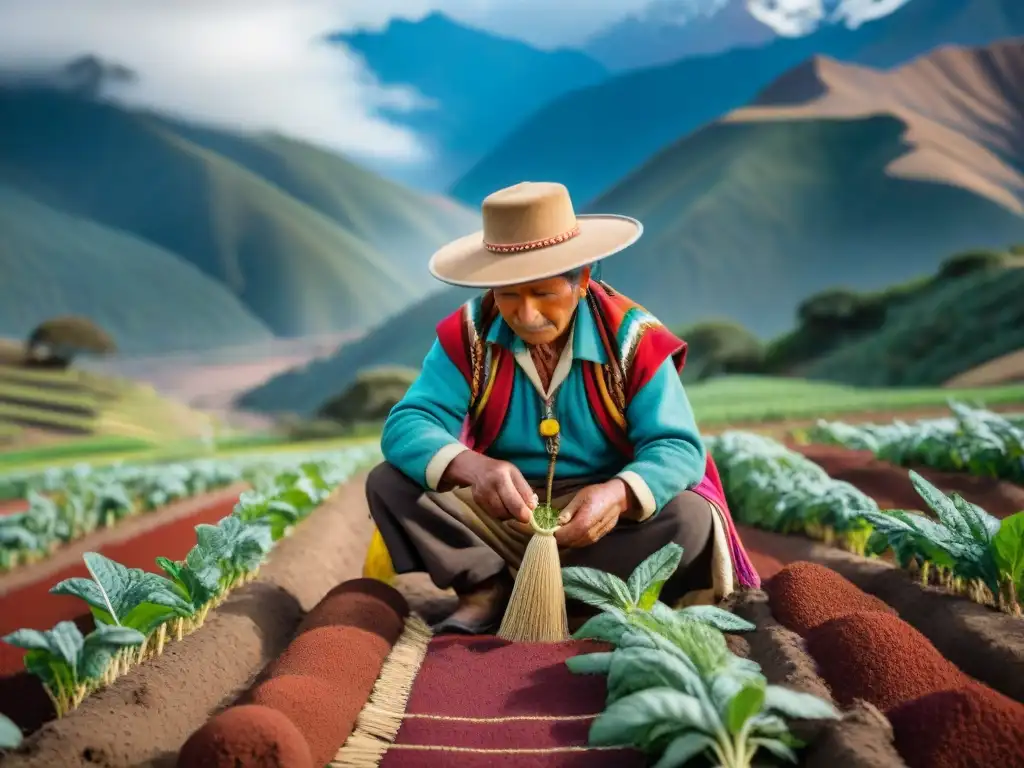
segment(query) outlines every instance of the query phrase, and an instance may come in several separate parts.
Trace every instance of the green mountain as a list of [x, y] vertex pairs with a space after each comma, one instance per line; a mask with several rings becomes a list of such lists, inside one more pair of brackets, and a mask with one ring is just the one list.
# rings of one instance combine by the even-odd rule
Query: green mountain
[[153, 349], [174, 349], [202, 346], [205, 339], [242, 343], [273, 338], [271, 331], [222, 285], [172, 253], [129, 234], [47, 207], [9, 188], [0, 185], [0, 290], [0, 336], [26, 337], [36, 325], [54, 315], [67, 313], [91, 317], [114, 336], [122, 353], [143, 353]]
[[[1013, 127], [1024, 123], [1019, 94], [1024, 49], [1009, 43], [980, 50], [946, 49], [896, 71], [876, 71], [817, 59], [786, 75], [751, 108], [737, 111], [672, 145], [591, 205], [591, 210], [629, 214], [644, 222], [645, 234], [633, 247], [603, 264], [603, 278], [674, 328], [713, 318], [740, 323], [764, 340], [791, 328], [796, 307], [807, 297], [837, 286], [866, 292], [935, 272], [940, 260], [952, 252], [1024, 241], [1024, 175], [1024, 144], [1013, 141]], [[343, 389], [360, 368], [389, 364], [417, 366], [432, 342], [434, 324], [466, 294], [447, 291], [409, 309], [331, 359], [303, 371], [285, 374], [246, 395], [241, 404], [262, 410], [310, 410]], [[402, 338], [402, 345], [388, 349], [391, 338]]]
[[[446, 200], [417, 194], [368, 172], [329, 152], [275, 136], [244, 136], [202, 129], [52, 90], [0, 89], [3, 132], [0, 142], [0, 183], [57, 214], [95, 223], [98, 231], [121, 232], [121, 243], [139, 243], [168, 252], [230, 293], [252, 316], [247, 326], [285, 337], [368, 328], [434, 288], [425, 278], [427, 257], [435, 247], [478, 226], [478, 215]], [[176, 282], [177, 271], [163, 276], [161, 294], [170, 307], [191, 305], [187, 286]], [[194, 336], [197, 345], [211, 346], [242, 341], [239, 330], [226, 335], [214, 330], [224, 324], [216, 324]], [[93, 269], [93, 262], [66, 258], [68, 245], [54, 234], [55, 244], [44, 250], [70, 268]], [[56, 292], [29, 315], [55, 315], [71, 309]], [[121, 343], [158, 346], [164, 342], [128, 327]], [[7, 279], [0, 286], [0, 305], [25, 287]], [[125, 283], [119, 302], [134, 303], [135, 292]], [[22, 334], [24, 325], [0, 326], [2, 334]], [[71, 286], [77, 281], [73, 273], [62, 278]]]

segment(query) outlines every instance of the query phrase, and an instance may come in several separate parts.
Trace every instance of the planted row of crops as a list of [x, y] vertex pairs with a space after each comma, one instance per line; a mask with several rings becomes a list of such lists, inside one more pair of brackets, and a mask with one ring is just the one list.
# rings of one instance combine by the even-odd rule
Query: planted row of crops
[[580, 628], [574, 636], [611, 643], [613, 650], [574, 656], [566, 664], [577, 674], [599, 674], [607, 676], [606, 709], [592, 723], [587, 740], [591, 746], [628, 746], [643, 750], [656, 765], [672, 768], [704, 755], [723, 768], [747, 768], [766, 754], [797, 764], [796, 750], [803, 746], [790, 730], [789, 720], [831, 720], [840, 717], [830, 702], [783, 686], [769, 685], [758, 663], [732, 653], [723, 633], [752, 631], [756, 627], [731, 613], [712, 606], [695, 606], [674, 610], [658, 600], [661, 587], [678, 567], [683, 548], [671, 543], [646, 559], [625, 581], [595, 569], [572, 567], [561, 570], [566, 594], [602, 610]]
[[1024, 591], [1024, 511], [1001, 520], [954, 494], [948, 496], [912, 470], [909, 477], [932, 516], [908, 510], [881, 510], [875, 501], [847, 482], [832, 479], [819, 465], [769, 438], [749, 433], [728, 432], [707, 441], [719, 468], [724, 489], [739, 522], [782, 534], [803, 534], [861, 555], [878, 556], [891, 549], [899, 565], [928, 582], [1020, 617]]
[[165, 465], [116, 465], [95, 467], [85, 464], [47, 470], [43, 472], [8, 475], [0, 479], [5, 494], [28, 499], [28, 507], [25, 511], [0, 517], [0, 572], [47, 557], [63, 545], [103, 528], [114, 526], [126, 518], [158, 509], [169, 503], [203, 494], [242, 481], [250, 482], [273, 471], [275, 458], [264, 454], [223, 460], [207, 459]]
[[155, 564], [160, 573], [127, 567], [97, 553], [85, 553], [84, 561], [91, 578], [69, 578], [55, 585], [49, 592], [77, 597], [85, 603], [95, 622], [95, 629], [84, 637], [74, 622], [61, 622], [49, 630], [20, 629], [1, 639], [26, 651], [25, 667], [42, 681], [59, 717], [76, 708], [90, 693], [109, 684], [134, 666], [163, 653], [166, 643], [178, 640], [202, 626], [210, 610], [224, 601], [233, 590], [253, 579], [278, 540], [285, 537], [338, 486], [379, 455], [379, 448], [375, 445], [317, 456], [266, 459], [248, 471], [252, 489], [241, 494], [231, 514], [214, 525], [196, 525], [196, 543], [182, 561], [158, 557]]
[[879, 458], [900, 466], [925, 466], [944, 471], [962, 472], [977, 476], [997, 478], [1024, 484], [1024, 417], [1011, 417], [951, 401], [952, 416], [909, 423], [898, 421], [887, 424], [852, 425], [837, 421], [819, 420], [816, 426], [806, 432], [806, 438], [813, 442], [871, 451]]

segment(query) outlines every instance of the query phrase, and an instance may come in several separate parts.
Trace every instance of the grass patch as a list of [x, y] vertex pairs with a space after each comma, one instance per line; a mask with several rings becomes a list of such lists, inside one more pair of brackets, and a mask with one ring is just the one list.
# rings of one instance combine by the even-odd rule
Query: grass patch
[[755, 376], [728, 376], [688, 386], [687, 392], [700, 426], [745, 422], [755, 422], [817, 417], [826, 415], [914, 408], [945, 407], [950, 399], [995, 406], [1019, 404], [1024, 408], [1024, 384], [985, 388], [963, 389], [922, 388], [862, 388], [839, 384], [791, 378]]

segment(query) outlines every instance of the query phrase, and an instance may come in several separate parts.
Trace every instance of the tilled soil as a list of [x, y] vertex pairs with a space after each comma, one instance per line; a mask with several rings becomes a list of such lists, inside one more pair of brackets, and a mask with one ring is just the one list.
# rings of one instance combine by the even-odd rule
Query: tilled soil
[[[832, 445], [801, 445], [790, 443], [789, 447], [807, 457], [826, 470], [833, 479], [848, 482], [873, 499], [884, 509], [903, 509], [928, 511], [910, 481], [909, 468], [895, 465], [878, 459], [869, 451], [854, 450]], [[1006, 517], [1024, 509], [1024, 488], [1006, 481], [957, 473], [941, 472], [925, 467], [914, 466], [913, 469], [947, 494], [955, 492], [999, 518]]]
[[4, 768], [138, 768], [174, 765], [179, 748], [215, 712], [237, 699], [267, 664], [283, 652], [304, 615], [337, 584], [359, 576], [372, 529], [366, 510], [361, 477], [339, 490], [276, 548], [256, 581], [238, 590], [219, 608], [211, 613], [204, 626], [181, 642], [169, 644], [163, 655], [139, 666], [107, 688], [87, 698], [71, 716], [49, 723], [4, 761]]
[[[892, 729], [885, 717], [867, 702], [857, 702], [842, 712], [843, 716], [840, 721], [792, 721], [794, 735], [811, 745], [804, 754], [802, 764], [810, 768], [904, 768], [905, 764], [894, 747]], [[830, 689], [818, 673], [815, 662], [807, 652], [803, 639], [777, 622], [772, 615], [766, 594], [759, 590], [744, 590], [734, 594], [724, 607], [756, 625], [757, 629], [734, 636], [742, 639], [747, 651], [744, 655], [758, 663], [770, 684], [781, 685], [834, 703]]]

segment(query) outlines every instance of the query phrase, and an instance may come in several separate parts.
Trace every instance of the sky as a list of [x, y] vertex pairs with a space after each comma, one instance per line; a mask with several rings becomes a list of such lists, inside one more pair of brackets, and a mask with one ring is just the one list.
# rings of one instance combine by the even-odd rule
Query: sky
[[[136, 82], [119, 85], [106, 95], [115, 100], [216, 126], [247, 130], [271, 130], [349, 154], [394, 162], [423, 161], [426, 152], [416, 136], [377, 117], [376, 112], [382, 105], [400, 109], [427, 106], [417, 94], [402, 89], [381, 87], [344, 47], [322, 43], [324, 34], [365, 26], [378, 28], [394, 17], [416, 18], [438, 9], [463, 22], [546, 47], [574, 46], [609, 24], [641, 10], [652, 0], [0, 0], [0, 71], [46, 69], [90, 53], [135, 70], [139, 76]], [[851, 8], [852, 19], [887, 13], [907, 0], [748, 0], [757, 16], [786, 35], [810, 31], [825, 15], [840, 15]], [[677, 0], [681, 3], [700, 3], [714, 0]]]

